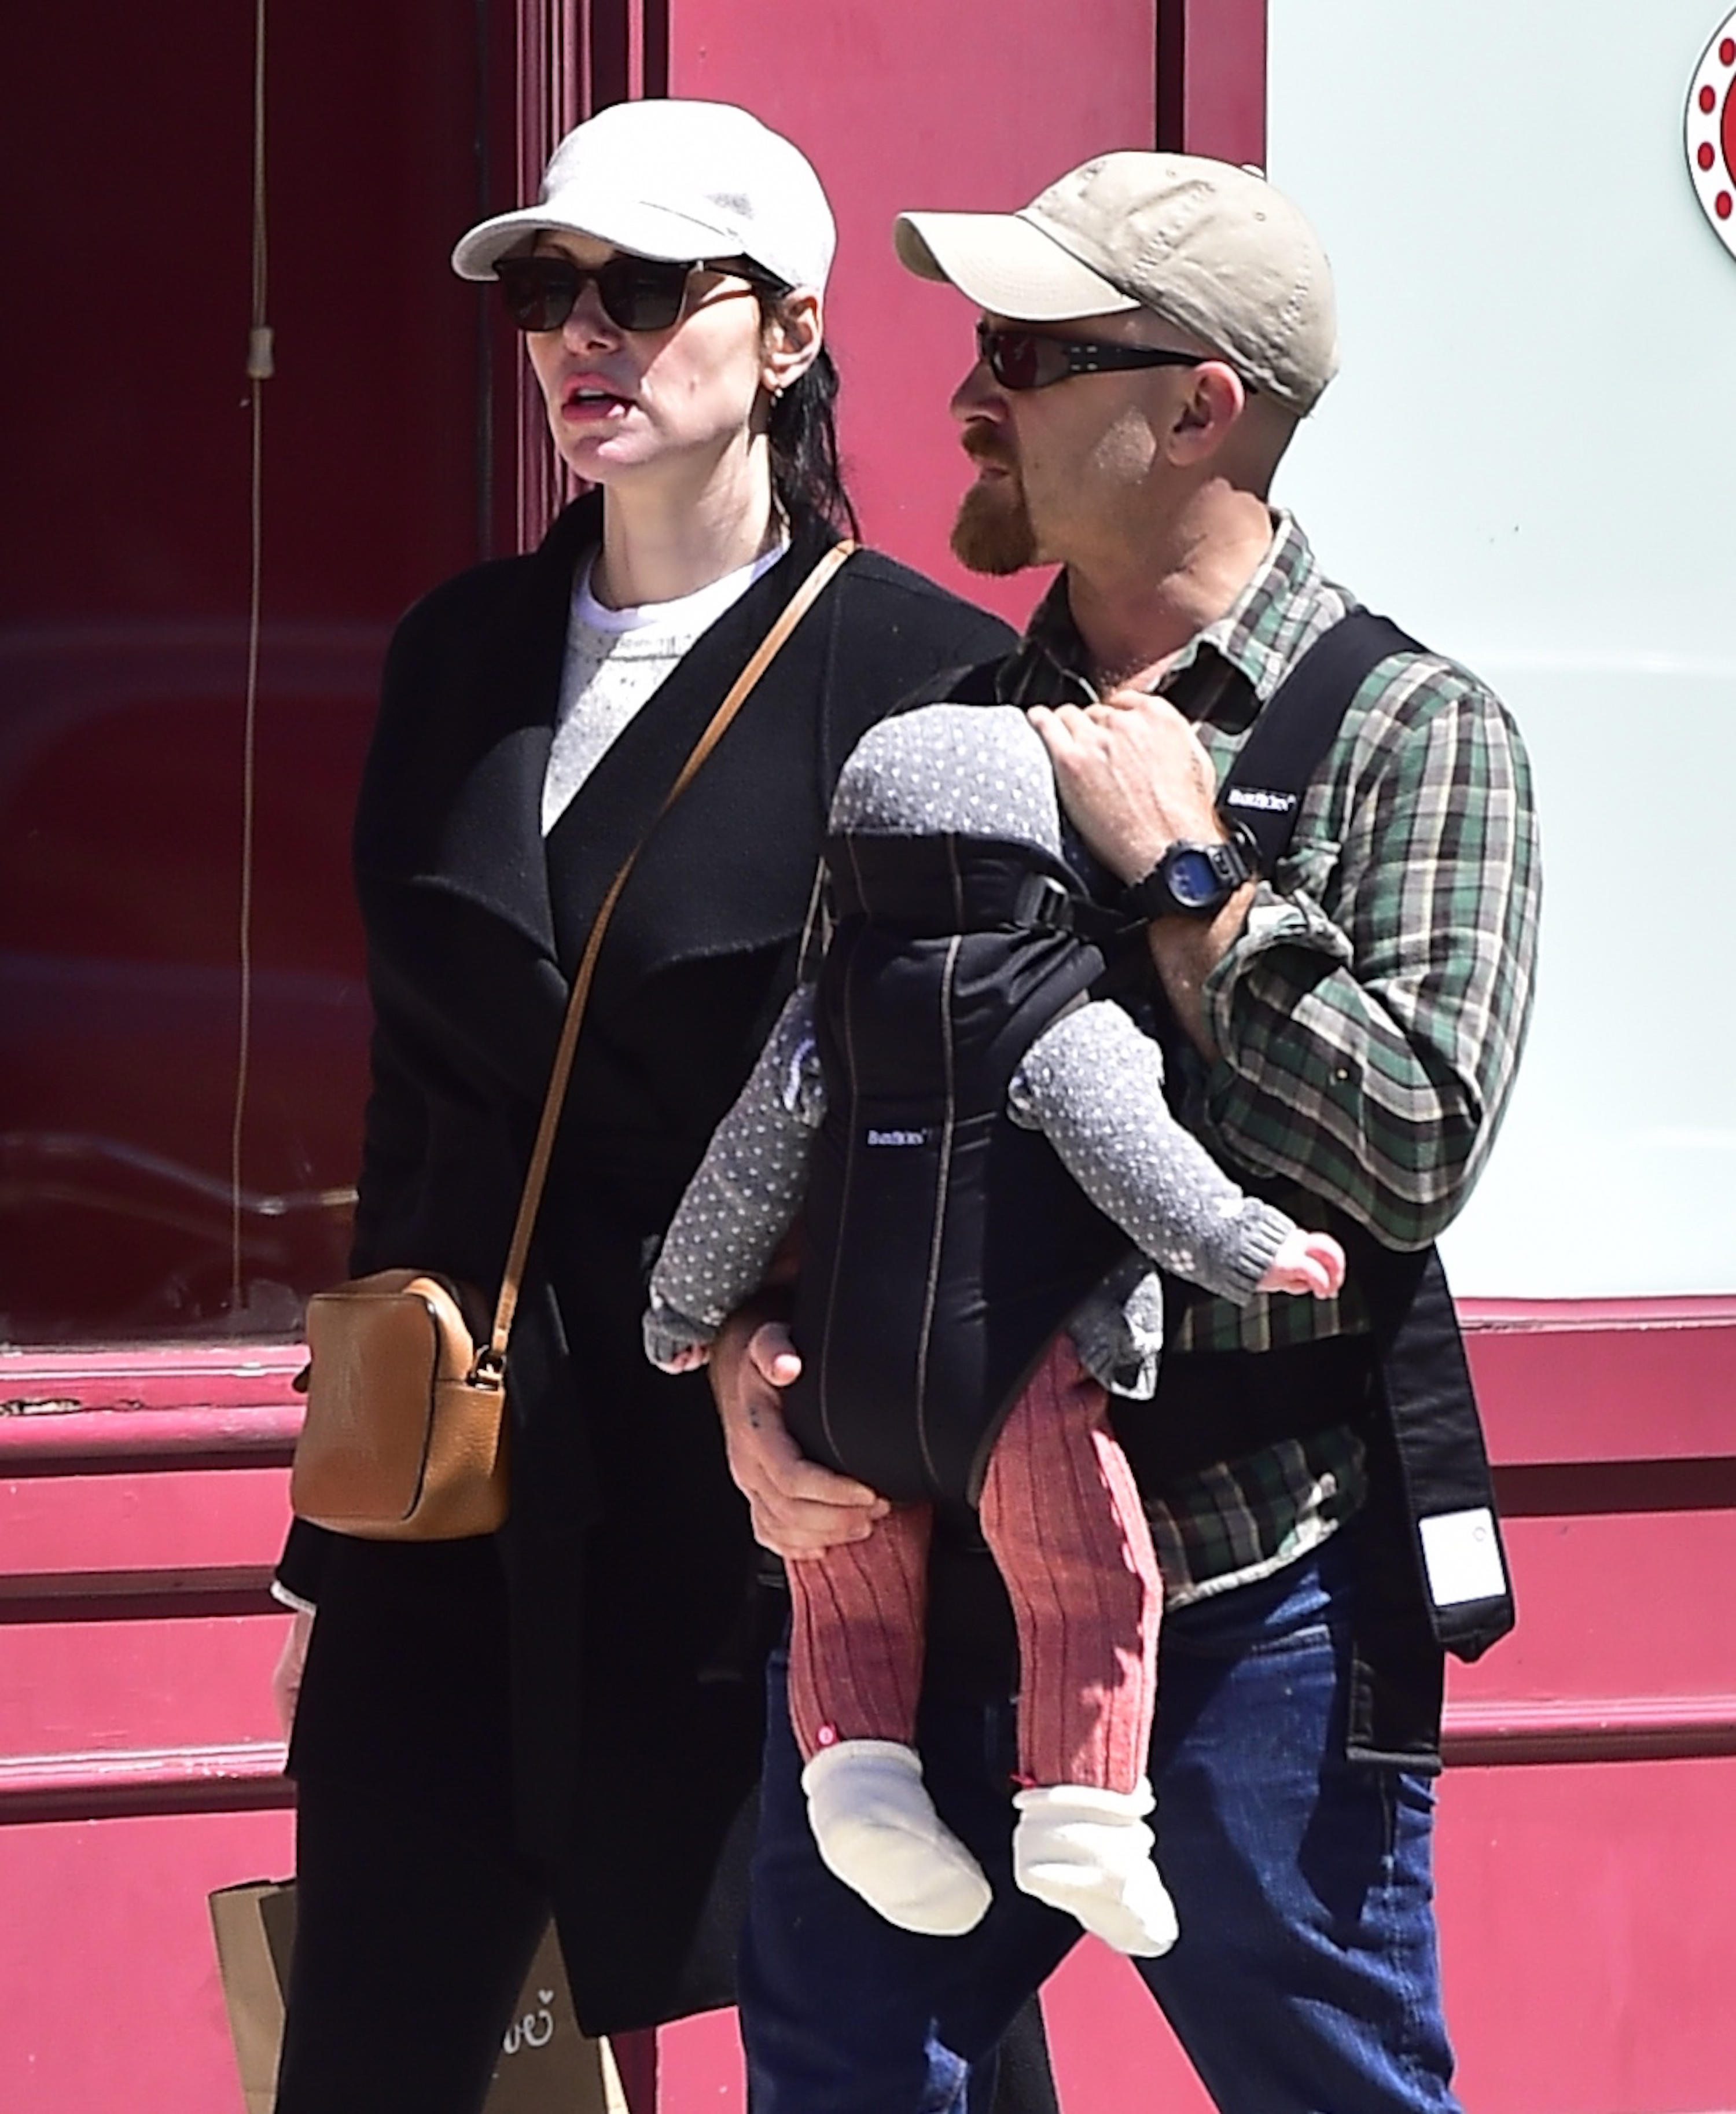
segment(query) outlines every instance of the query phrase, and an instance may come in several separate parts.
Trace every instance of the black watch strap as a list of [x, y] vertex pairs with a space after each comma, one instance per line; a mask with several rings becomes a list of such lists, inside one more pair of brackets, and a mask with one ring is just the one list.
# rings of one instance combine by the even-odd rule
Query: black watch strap
[[1201, 842], [1181, 841], [1171, 845], [1149, 873], [1125, 889], [1120, 900], [1122, 910], [1146, 922], [1172, 916], [1202, 917], [1213, 915], [1236, 890], [1256, 874], [1239, 843], [1228, 839]]

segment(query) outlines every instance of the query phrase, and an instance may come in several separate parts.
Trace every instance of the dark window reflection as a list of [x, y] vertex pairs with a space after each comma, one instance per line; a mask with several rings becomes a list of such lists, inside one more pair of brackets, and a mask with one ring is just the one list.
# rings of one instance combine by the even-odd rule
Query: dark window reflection
[[232, 1302], [231, 1147], [238, 1048], [244, 697], [247, 662], [251, 431], [244, 363], [251, 295], [253, 10], [190, 0], [175, 12], [172, 63], [162, 12], [98, 0], [94, 11], [31, 11], [0, 71], [0, 144], [7, 196], [8, 327], [0, 343], [7, 562], [0, 570], [0, 1341], [41, 1343], [295, 1330], [306, 1292], [343, 1274], [365, 1071], [366, 1009], [346, 867], [349, 818], [385, 637], [413, 596], [477, 554], [474, 303], [445, 273], [445, 252], [476, 207], [477, 58], [470, 11], [318, 0], [273, 11], [267, 65], [270, 300], [278, 372], [264, 387], [264, 569], [258, 716], [251, 1048], [240, 1188], [241, 1306]]

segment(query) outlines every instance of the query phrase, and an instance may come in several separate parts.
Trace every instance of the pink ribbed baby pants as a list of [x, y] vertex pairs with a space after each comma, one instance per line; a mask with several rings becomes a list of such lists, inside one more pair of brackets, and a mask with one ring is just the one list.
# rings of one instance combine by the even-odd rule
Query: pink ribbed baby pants
[[[1009, 1592], [1020, 1645], [1019, 1770], [1027, 1785], [1079, 1785], [1129, 1792], [1144, 1776], [1154, 1706], [1162, 1585], [1147, 1524], [1127, 1460], [1108, 1426], [1105, 1390], [1083, 1371], [1069, 1338], [1058, 1337], [1010, 1414], [992, 1453], [979, 1505], [983, 1534]], [[895, 1508], [867, 1539], [788, 1565], [793, 1616], [789, 1690], [792, 1720], [804, 1760], [839, 1740], [879, 1739], [912, 1745], [923, 1663], [930, 1508], [922, 1503]]]

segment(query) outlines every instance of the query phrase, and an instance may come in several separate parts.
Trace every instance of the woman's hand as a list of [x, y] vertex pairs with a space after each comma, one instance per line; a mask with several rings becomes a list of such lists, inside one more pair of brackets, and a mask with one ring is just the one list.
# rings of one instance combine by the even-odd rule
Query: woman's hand
[[778, 1391], [797, 1378], [802, 1366], [786, 1328], [749, 1306], [727, 1322], [712, 1347], [710, 1366], [732, 1476], [748, 1501], [755, 1539], [779, 1556], [796, 1561], [839, 1544], [864, 1540], [889, 1508], [885, 1501], [865, 1485], [806, 1459], [798, 1450], [784, 1423]]
[[308, 1647], [314, 1618], [313, 1611], [295, 1610], [291, 1618], [290, 1624], [272, 1677], [272, 1691], [282, 1734], [286, 1742], [292, 1732]]

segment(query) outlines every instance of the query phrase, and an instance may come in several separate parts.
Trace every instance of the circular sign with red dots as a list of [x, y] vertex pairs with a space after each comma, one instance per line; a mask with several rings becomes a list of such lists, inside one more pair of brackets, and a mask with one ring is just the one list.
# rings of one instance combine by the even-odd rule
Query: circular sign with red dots
[[1688, 96], [1685, 126], [1685, 146], [1690, 175], [1707, 219], [1728, 250], [1736, 256], [1736, 11], [1733, 11], [1713, 34], [1696, 68]]

